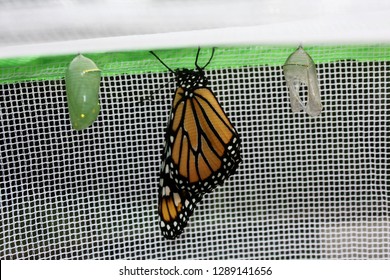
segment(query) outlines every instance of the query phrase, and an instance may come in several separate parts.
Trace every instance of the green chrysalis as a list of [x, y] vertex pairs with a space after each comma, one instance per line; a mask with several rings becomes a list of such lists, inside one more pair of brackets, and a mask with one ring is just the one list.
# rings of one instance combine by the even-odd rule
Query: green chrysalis
[[93, 61], [80, 54], [74, 58], [67, 69], [65, 78], [68, 107], [72, 127], [76, 130], [81, 130], [90, 126], [97, 118], [100, 112], [99, 91], [101, 75], [101, 71]]

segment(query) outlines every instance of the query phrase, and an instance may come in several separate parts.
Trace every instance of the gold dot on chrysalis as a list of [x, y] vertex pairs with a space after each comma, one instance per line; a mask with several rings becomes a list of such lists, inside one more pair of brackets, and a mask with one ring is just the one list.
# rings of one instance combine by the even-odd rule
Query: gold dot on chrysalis
[[85, 118], [85, 114], [81, 114], [80, 116], [81, 118]]

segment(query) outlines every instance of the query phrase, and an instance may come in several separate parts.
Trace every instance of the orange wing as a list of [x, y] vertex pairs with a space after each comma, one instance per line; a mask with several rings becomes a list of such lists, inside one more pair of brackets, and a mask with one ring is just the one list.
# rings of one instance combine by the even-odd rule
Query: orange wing
[[193, 97], [185, 97], [183, 88], [179, 88], [176, 93], [174, 98], [171, 123], [168, 129], [168, 133], [171, 137], [166, 140], [171, 147], [171, 152], [172, 162], [170, 167], [174, 177], [184, 182], [179, 185], [189, 190], [202, 193], [209, 192], [218, 185], [220, 185], [236, 170], [241, 159], [240, 154], [240, 142], [238, 134], [221, 107], [211, 90], [207, 88], [200, 88], [193, 90]]
[[[177, 185], [170, 175], [167, 169], [166, 172], [162, 173], [160, 180], [158, 211], [160, 219], [160, 227], [165, 238], [169, 239], [173, 239], [182, 233], [187, 224], [189, 219], [192, 215], [197, 203], [201, 200], [201, 197], [185, 190], [181, 190], [177, 188]], [[162, 168], [165, 169], [169, 168], [165, 161]]]
[[221, 107], [211, 90], [207, 88], [198, 88], [193, 90], [192, 94], [188, 95], [183, 88], [179, 87], [174, 98], [171, 115], [166, 134], [166, 142], [163, 154], [163, 160], [160, 174], [159, 205], [160, 226], [164, 236], [169, 239], [173, 239], [182, 233], [197, 204], [202, 198], [205, 193], [210, 192], [216, 187], [222, 184], [230, 175], [234, 173], [241, 161], [240, 152], [240, 140], [238, 134]]

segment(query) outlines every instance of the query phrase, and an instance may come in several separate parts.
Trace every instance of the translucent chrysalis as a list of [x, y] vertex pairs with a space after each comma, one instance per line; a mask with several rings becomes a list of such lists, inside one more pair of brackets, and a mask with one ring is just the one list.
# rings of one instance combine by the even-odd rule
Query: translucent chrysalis
[[99, 91], [101, 75], [101, 71], [92, 60], [87, 58], [80, 54], [74, 58], [67, 69], [65, 78], [66, 86], [68, 108], [71, 122], [73, 129], [80, 130], [87, 128], [96, 120], [100, 112]]
[[[288, 57], [283, 67], [285, 77], [289, 89], [291, 106], [292, 112], [298, 112], [304, 109], [310, 116], [316, 116], [321, 113], [323, 106], [321, 103], [320, 93], [318, 83], [315, 64], [310, 56], [304, 51], [302, 47], [299, 47], [295, 52]], [[307, 85], [308, 93], [306, 105], [299, 97], [299, 90], [302, 82]]]

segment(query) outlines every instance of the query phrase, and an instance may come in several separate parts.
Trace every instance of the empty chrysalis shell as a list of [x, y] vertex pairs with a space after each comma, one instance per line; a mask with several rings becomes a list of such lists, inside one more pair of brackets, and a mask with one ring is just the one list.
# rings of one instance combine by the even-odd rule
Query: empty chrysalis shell
[[72, 127], [76, 130], [81, 130], [90, 126], [97, 118], [100, 112], [99, 91], [101, 75], [101, 71], [92, 60], [87, 58], [80, 54], [74, 58], [67, 69], [65, 78], [66, 86], [68, 108]]
[[[323, 106], [321, 103], [320, 93], [318, 83], [315, 64], [310, 56], [304, 51], [302, 47], [299, 47], [295, 52], [288, 57], [283, 68], [286, 81], [289, 89], [291, 106], [292, 112], [298, 112], [304, 109], [310, 116], [317, 116], [321, 113]], [[307, 85], [308, 93], [306, 105], [299, 97], [299, 90], [302, 82]]]

